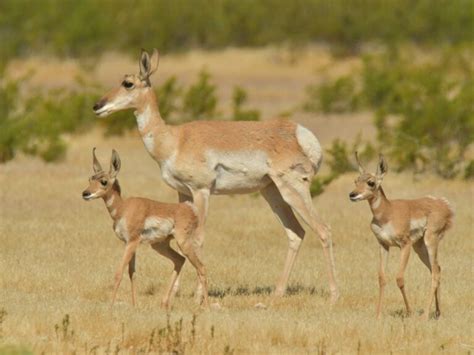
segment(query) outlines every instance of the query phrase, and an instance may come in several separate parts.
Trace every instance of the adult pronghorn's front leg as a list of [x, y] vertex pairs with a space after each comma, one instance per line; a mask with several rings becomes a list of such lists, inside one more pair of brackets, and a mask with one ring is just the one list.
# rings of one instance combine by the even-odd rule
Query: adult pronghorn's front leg
[[[137, 238], [128, 242], [126, 246], [122, 260], [119, 266], [116, 271], [115, 276], [115, 282], [112, 302], [112, 306], [115, 303], [117, 292], [121, 282], [124, 270], [127, 264], [129, 264], [135, 254], [136, 249], [139, 244], [139, 238]], [[134, 289], [132, 285], [132, 290]]]
[[261, 190], [262, 195], [267, 201], [284, 228], [288, 238], [288, 251], [283, 271], [276, 286], [275, 296], [283, 296], [286, 290], [290, 274], [293, 268], [294, 262], [305, 234], [305, 232], [296, 218], [291, 208], [283, 199], [275, 184], [272, 184]]

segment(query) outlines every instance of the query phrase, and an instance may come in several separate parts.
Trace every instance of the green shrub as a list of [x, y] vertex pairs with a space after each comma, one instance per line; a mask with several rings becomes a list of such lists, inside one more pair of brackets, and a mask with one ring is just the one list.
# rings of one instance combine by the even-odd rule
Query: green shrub
[[170, 121], [171, 115], [179, 111], [180, 108], [178, 102], [181, 96], [182, 92], [182, 88], [178, 85], [176, 77], [173, 76], [169, 78], [156, 90], [156, 94], [158, 101], [160, 113], [162, 117], [165, 121]]
[[321, 111], [325, 113], [334, 113], [351, 112], [357, 109], [358, 105], [358, 98], [354, 79], [348, 76], [344, 76], [332, 82], [328, 82], [318, 85], [310, 85], [307, 89], [308, 98], [304, 105], [304, 109], [307, 111]]
[[247, 95], [246, 91], [242, 88], [238, 86], [234, 88], [232, 99], [233, 103], [233, 114], [232, 119], [235, 121], [256, 121], [260, 120], [260, 112], [254, 109], [250, 109], [244, 110], [242, 107], [247, 100]]
[[132, 2], [128, 0], [45, 0], [41, 1], [21, 0], [1, 0], [0, 6], [0, 59], [37, 52], [66, 56], [89, 56], [112, 50], [136, 52], [139, 47], [156, 47], [164, 51], [180, 51], [194, 47], [215, 48], [233, 46], [257, 46], [279, 43], [301, 44], [320, 41], [332, 43], [339, 53], [352, 53], [358, 50], [359, 44], [369, 41], [380, 41], [386, 43], [406, 41], [428, 44], [471, 42], [474, 37], [474, 13], [471, 0], [416, 0], [370, 0], [358, 1], [348, 4], [346, 0], [297, 0], [293, 1], [271, 0], [254, 1], [248, 0], [174, 0], [140, 0]]
[[474, 160], [470, 160], [470, 161], [465, 168], [464, 174], [464, 178], [467, 179], [474, 179]]
[[216, 86], [210, 82], [210, 75], [207, 71], [203, 70], [199, 73], [199, 77], [197, 82], [188, 88], [184, 95], [183, 102], [183, 106], [182, 110], [184, 115], [183, 119], [187, 121], [192, 120], [211, 119], [215, 117], [217, 103]]
[[465, 62], [462, 56], [450, 53], [434, 63], [424, 63], [418, 64], [400, 56], [396, 58], [386, 55], [371, 58], [366, 62], [363, 74], [364, 83], [362, 96], [369, 106], [377, 111], [375, 123], [378, 131], [378, 137], [381, 145], [387, 147], [392, 159], [400, 170], [411, 169], [418, 171], [432, 171], [445, 178], [452, 178], [460, 172], [468, 146], [474, 142], [474, 79], [472, 65]]
[[[312, 86], [308, 89], [309, 97], [306, 108], [312, 110], [323, 110], [327, 112], [350, 110], [360, 107], [373, 110], [375, 114], [374, 123], [376, 128], [379, 146], [387, 152], [396, 169], [401, 170], [410, 169], [417, 172], [430, 171], [444, 178], [452, 178], [458, 175], [466, 164], [466, 153], [470, 145], [474, 143], [474, 67], [471, 60], [472, 48], [449, 47], [449, 49], [426, 59], [413, 60], [414, 53], [410, 51], [401, 52], [395, 48], [383, 53], [365, 57], [362, 72], [351, 77], [345, 77], [321, 86]], [[361, 89], [355, 90], [354, 82], [361, 81]]]

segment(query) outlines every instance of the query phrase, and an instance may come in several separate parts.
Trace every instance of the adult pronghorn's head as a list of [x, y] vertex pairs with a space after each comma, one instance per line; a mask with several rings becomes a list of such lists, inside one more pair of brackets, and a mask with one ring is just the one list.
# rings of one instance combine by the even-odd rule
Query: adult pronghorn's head
[[358, 156], [357, 151], [355, 152], [356, 162], [357, 160], [360, 175], [355, 181], [356, 188], [352, 191], [349, 195], [351, 201], [359, 201], [369, 199], [374, 196], [376, 192], [380, 187], [384, 176], [387, 171], [387, 164], [382, 154], [380, 154], [379, 161], [377, 166], [377, 170], [375, 174], [367, 173], [360, 163]]
[[87, 189], [83, 191], [82, 196], [84, 200], [90, 200], [106, 196], [108, 192], [112, 189], [114, 185], [120, 190], [116, 181], [116, 177], [120, 169], [121, 164], [119, 154], [114, 150], [112, 150], [112, 155], [110, 164], [110, 168], [109, 172], [103, 171], [101, 165], [96, 157], [95, 153], [95, 149], [94, 147], [92, 152], [93, 158], [93, 169], [95, 174], [89, 178], [89, 185]]
[[112, 90], [102, 97], [93, 107], [94, 113], [100, 117], [104, 117], [114, 112], [126, 109], [138, 107], [144, 99], [146, 94], [151, 90], [150, 77], [158, 68], [159, 60], [159, 54], [156, 48], [154, 49], [151, 57], [146, 51], [142, 49], [141, 57], [139, 61], [139, 67], [140, 71], [138, 75], [134, 74], [128, 74], [124, 76], [124, 78], [119, 87]]

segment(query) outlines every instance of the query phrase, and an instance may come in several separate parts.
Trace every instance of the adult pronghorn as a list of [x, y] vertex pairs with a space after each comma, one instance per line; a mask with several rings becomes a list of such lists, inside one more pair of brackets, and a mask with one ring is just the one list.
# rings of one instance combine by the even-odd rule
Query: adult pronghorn
[[436, 319], [440, 316], [439, 294], [440, 278], [440, 267], [437, 260], [438, 246], [445, 232], [453, 225], [453, 212], [448, 201], [443, 198], [426, 197], [412, 200], [388, 200], [382, 188], [381, 184], [384, 176], [387, 171], [387, 164], [381, 154], [375, 175], [365, 172], [360, 162], [356, 151], [356, 159], [358, 164], [360, 175], [355, 181], [356, 187], [349, 195], [351, 201], [368, 200], [373, 216], [371, 228], [380, 245], [379, 284], [379, 297], [377, 307], [377, 317], [380, 318], [382, 300], [386, 283], [385, 270], [388, 259], [389, 248], [395, 246], [401, 249], [400, 265], [396, 280], [402, 294], [408, 315], [411, 311], [404, 287], [404, 273], [412, 247], [432, 274], [431, 288], [424, 316], [429, 319], [429, 313], [434, 297], [436, 306]]
[[168, 309], [174, 295], [173, 290], [185, 261], [184, 257], [171, 248], [170, 239], [175, 239], [181, 251], [190, 261], [196, 269], [199, 281], [203, 290], [203, 306], [208, 307], [207, 281], [205, 268], [198, 255], [198, 247], [195, 239], [199, 228], [199, 220], [197, 212], [192, 203], [188, 202], [176, 204], [163, 203], [143, 198], [134, 197], [122, 199], [120, 186], [116, 177], [121, 165], [118, 153], [113, 149], [109, 172], [104, 171], [96, 157], [94, 147], [93, 152], [93, 169], [95, 174], [89, 178], [89, 185], [82, 195], [86, 201], [99, 198], [103, 199], [113, 221], [113, 228], [118, 238], [126, 243], [124, 255], [115, 275], [115, 283], [112, 304], [114, 304], [124, 270], [127, 264], [131, 283], [132, 302], [135, 306], [135, 289], [133, 279], [135, 271], [135, 252], [140, 243], [150, 244], [152, 248], [165, 257], [172, 261], [174, 268], [169, 286], [162, 301], [162, 306]]
[[[161, 118], [156, 98], [150, 82], [150, 76], [158, 69], [159, 55], [155, 48], [151, 57], [143, 49], [139, 63], [140, 73], [136, 75], [126, 75], [118, 88], [114, 89], [101, 98], [92, 108], [98, 116], [106, 116], [116, 111], [134, 108], [139, 130], [148, 153], [159, 163], [162, 177], [167, 184], [178, 191], [180, 201], [192, 199], [198, 210], [203, 224], [206, 219], [210, 194], [233, 194], [260, 191], [284, 227], [289, 241], [289, 248], [283, 271], [274, 294], [280, 296], [285, 293], [289, 276], [305, 232], [295, 216], [294, 211], [314, 230], [319, 233], [327, 264], [332, 303], [338, 298], [330, 229], [320, 219], [314, 211], [309, 189], [312, 178], [318, 170], [322, 159], [322, 149], [316, 137], [307, 129], [290, 121], [282, 120], [272, 120], [260, 122], [197, 121], [175, 126], [167, 125]], [[205, 235], [200, 232], [201, 246]]]

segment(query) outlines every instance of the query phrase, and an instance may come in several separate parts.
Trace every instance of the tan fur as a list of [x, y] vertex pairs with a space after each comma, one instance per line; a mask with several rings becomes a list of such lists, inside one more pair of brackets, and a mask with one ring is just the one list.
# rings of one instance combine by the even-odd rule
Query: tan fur
[[[288, 254], [282, 275], [276, 289], [276, 295], [283, 295], [286, 289], [288, 280], [295, 258], [304, 235], [304, 231], [294, 216], [295, 211], [314, 230], [319, 234], [328, 267], [328, 275], [333, 303], [338, 297], [330, 230], [328, 226], [321, 221], [314, 210], [309, 191], [310, 182], [319, 168], [322, 158], [322, 149], [316, 137], [305, 128], [286, 120], [273, 120], [258, 122], [200, 121], [170, 127], [161, 118], [153, 89], [150, 86], [149, 77], [158, 67], [158, 54], [156, 50], [151, 57], [144, 51], [140, 61], [140, 75], [126, 75], [121, 86], [109, 92], [93, 107], [98, 116], [105, 116], [116, 111], [133, 108], [137, 119], [137, 125], [147, 151], [160, 165], [162, 177], [167, 184], [178, 191], [181, 201], [188, 199], [194, 202], [201, 220], [199, 225], [203, 226], [207, 215], [208, 201], [210, 194], [231, 194], [261, 191], [284, 226], [289, 240]], [[201, 227], [198, 238], [202, 246], [204, 233]]]
[[127, 264], [129, 265], [129, 274], [132, 286], [132, 303], [135, 304], [135, 290], [133, 280], [135, 268], [135, 251], [140, 243], [150, 244], [156, 251], [172, 261], [174, 266], [171, 282], [162, 302], [163, 307], [169, 308], [174, 294], [173, 291], [185, 259], [170, 247], [171, 238], [175, 239], [183, 255], [187, 257], [196, 269], [200, 283], [204, 293], [203, 305], [208, 307], [206, 270], [198, 255], [196, 235], [199, 227], [199, 221], [198, 216], [193, 205], [189, 202], [172, 204], [159, 202], [144, 198], [133, 197], [122, 200], [119, 184], [116, 176], [120, 167], [120, 162], [117, 152], [113, 152], [111, 164], [111, 171], [107, 173], [103, 171], [93, 152], [94, 169], [96, 173], [89, 180], [89, 186], [83, 193], [83, 198], [87, 200], [98, 198], [103, 199], [113, 221], [113, 228], [118, 238], [126, 243], [126, 247], [122, 262], [117, 270], [115, 277], [115, 286], [112, 304], [114, 303], [123, 272]]
[[352, 201], [368, 200], [373, 216], [371, 227], [380, 245], [379, 287], [380, 285], [379, 299], [377, 307], [377, 317], [380, 317], [382, 300], [386, 282], [385, 271], [389, 248], [395, 246], [401, 248], [401, 258], [399, 271], [397, 277], [397, 282], [402, 294], [408, 315], [412, 312], [404, 288], [404, 273], [412, 246], [422, 261], [428, 268], [432, 274], [432, 285], [427, 305], [425, 317], [428, 318], [433, 298], [435, 298], [436, 308], [435, 316], [439, 318], [440, 312], [439, 297], [440, 269], [437, 259], [437, 253], [439, 242], [453, 223], [453, 212], [447, 200], [443, 198], [426, 197], [412, 200], [388, 200], [381, 186], [381, 182], [387, 170], [387, 166], [383, 157], [381, 155], [376, 175], [366, 173], [359, 162], [360, 175], [355, 182], [356, 188], [349, 194]]

